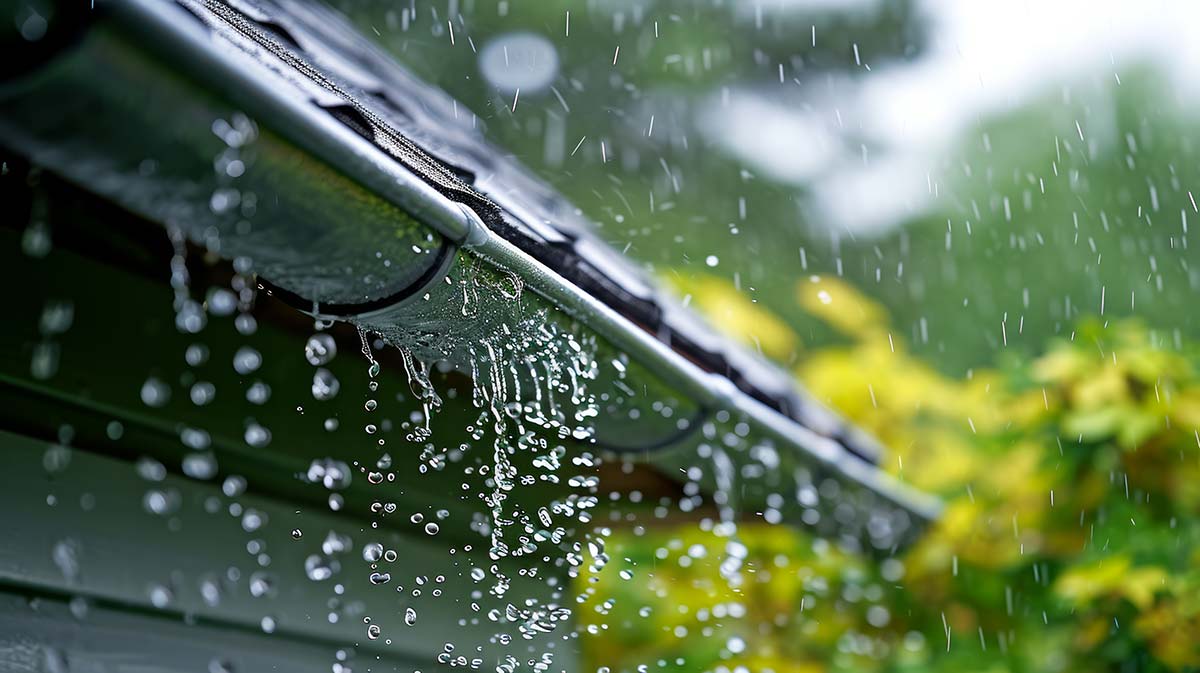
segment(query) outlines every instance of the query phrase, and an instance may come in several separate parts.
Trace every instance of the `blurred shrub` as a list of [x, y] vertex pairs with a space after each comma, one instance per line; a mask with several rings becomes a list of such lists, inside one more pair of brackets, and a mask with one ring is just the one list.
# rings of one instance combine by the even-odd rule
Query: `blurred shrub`
[[[752, 523], [739, 525], [736, 540], [747, 547], [743, 584], [731, 586], [721, 575], [720, 560], [729, 541], [691, 526], [615, 532], [613, 562], [593, 579], [595, 609], [581, 609], [587, 658], [595, 665], [627, 670], [668, 668], [693, 671], [1186, 671], [1200, 668], [1200, 381], [1196, 349], [1134, 322], [1085, 321], [1031, 362], [1014, 358], [960, 380], [948, 378], [909, 354], [903, 339], [889, 330], [885, 311], [838, 279], [813, 277], [797, 283], [798, 306], [842, 334], [846, 345], [806, 353], [795, 372], [812, 393], [882, 440], [890, 450], [883, 467], [911, 483], [945, 498], [944, 518], [900, 558], [876, 562], [848, 555], [791, 527]], [[716, 306], [716, 327], [753, 345], [764, 343], [754, 324], [764, 325], [772, 344], [799, 343], [779, 336], [777, 322], [743, 319], [766, 311], [712, 278], [693, 285], [675, 282], [701, 309]]]

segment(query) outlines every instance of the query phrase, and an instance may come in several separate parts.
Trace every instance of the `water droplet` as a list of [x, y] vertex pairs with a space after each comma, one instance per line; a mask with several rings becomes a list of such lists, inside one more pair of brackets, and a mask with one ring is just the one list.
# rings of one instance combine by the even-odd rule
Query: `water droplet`
[[203, 344], [193, 344], [188, 346], [185, 352], [185, 360], [189, 366], [196, 367], [205, 364], [209, 357], [209, 350], [207, 346]]
[[211, 443], [211, 438], [208, 432], [201, 429], [189, 427], [185, 427], [180, 430], [180, 439], [183, 444], [189, 448], [196, 450], [202, 450], [208, 448]]
[[31, 222], [24, 232], [22, 238], [22, 250], [27, 256], [35, 258], [43, 258], [49, 253], [52, 247], [52, 241], [50, 228], [44, 220], [39, 219]]
[[271, 434], [268, 429], [252, 421], [247, 427], [245, 431], [244, 438], [245, 442], [249, 445], [256, 448], [261, 448], [267, 446], [271, 440]]
[[268, 385], [261, 381], [255, 381], [247, 390], [246, 395], [246, 399], [253, 404], [262, 405], [269, 401], [271, 394], [271, 390]]
[[215, 607], [220, 604], [222, 590], [216, 579], [212, 577], [207, 577], [200, 582], [200, 592], [205, 604], [211, 607]]
[[345, 463], [329, 458], [312, 461], [305, 476], [309, 482], [322, 484], [326, 488], [332, 490], [340, 490], [351, 484], [351, 470]]
[[338, 393], [340, 389], [340, 383], [334, 374], [328, 370], [323, 368], [319, 368], [314, 373], [311, 389], [312, 394], [315, 399], [322, 401], [334, 398]]
[[39, 324], [39, 330], [42, 335], [48, 337], [60, 335], [69, 330], [73, 322], [74, 316], [74, 304], [69, 300], [49, 300], [43, 308]]
[[157, 583], [151, 585], [148, 590], [150, 600], [153, 606], [159, 609], [165, 609], [174, 599], [174, 592], [168, 587]]
[[178, 305], [175, 320], [176, 327], [179, 332], [187, 334], [196, 334], [203, 330], [207, 323], [207, 316], [200, 303], [187, 298]]
[[87, 599], [81, 596], [77, 596], [70, 599], [69, 606], [70, 611], [75, 618], [79, 620], [82, 620], [86, 618], [90, 608], [90, 605]]
[[243, 531], [250, 533], [255, 532], [264, 526], [267, 522], [267, 514], [251, 508], [246, 510], [243, 515], [241, 520]]
[[204, 406], [211, 402], [215, 397], [215, 385], [206, 381], [198, 381], [191, 386], [189, 392], [189, 396], [192, 402], [197, 406]]
[[228, 316], [233, 314], [237, 309], [237, 298], [235, 294], [227, 289], [214, 287], [209, 290], [207, 294], [207, 303], [209, 313], [215, 316]]
[[166, 467], [160, 462], [148, 457], [141, 457], [136, 463], [136, 470], [139, 476], [148, 481], [162, 481], [166, 475]]
[[327, 364], [333, 359], [337, 352], [336, 343], [332, 336], [327, 333], [318, 333], [308, 338], [305, 347], [305, 356], [308, 362], [314, 366], [319, 366]]
[[143, 507], [150, 513], [162, 516], [169, 514], [174, 511], [178, 504], [179, 497], [177, 492], [173, 490], [165, 490], [152, 489], [143, 494]]
[[253, 316], [247, 313], [242, 313], [237, 316], [234, 323], [236, 331], [240, 334], [246, 336], [254, 334], [257, 330], [257, 321]]
[[252, 373], [260, 368], [262, 364], [262, 355], [256, 350], [247, 346], [242, 346], [235, 354], [233, 362], [234, 369], [238, 374], [245, 375]]
[[363, 550], [363, 559], [372, 563], [379, 561], [382, 557], [384, 550], [382, 543], [374, 542], [366, 545]]
[[275, 590], [275, 582], [273, 577], [268, 573], [260, 571], [252, 574], [249, 580], [248, 586], [252, 596], [256, 598], [260, 598], [273, 595]]
[[323, 581], [331, 578], [338, 572], [339, 568], [337, 561], [330, 559], [326, 556], [314, 554], [307, 557], [304, 564], [306, 575], [311, 581]]
[[230, 475], [222, 482], [222, 491], [226, 496], [231, 498], [236, 497], [244, 493], [247, 486], [247, 482], [245, 478], [237, 475]]
[[150, 407], [159, 408], [165, 406], [168, 402], [170, 398], [170, 388], [161, 380], [155, 377], [149, 377], [142, 386], [140, 395], [143, 403]]
[[59, 473], [65, 471], [70, 464], [72, 453], [70, 448], [60, 445], [52, 445], [48, 447], [43, 455], [43, 466], [47, 473], [52, 474]]
[[194, 479], [203, 480], [207, 480], [212, 478], [216, 475], [218, 468], [217, 462], [215, 456], [210, 452], [194, 453], [185, 456], [182, 462], [182, 469], [184, 474]]
[[73, 540], [68, 539], [57, 542], [52, 551], [52, 559], [64, 577], [69, 582], [73, 582], [78, 578], [80, 570], [80, 552], [79, 545]]

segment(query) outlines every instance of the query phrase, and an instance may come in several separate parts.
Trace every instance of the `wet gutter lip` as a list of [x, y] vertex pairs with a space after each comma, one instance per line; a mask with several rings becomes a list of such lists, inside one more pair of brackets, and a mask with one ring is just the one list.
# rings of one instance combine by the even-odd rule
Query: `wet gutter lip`
[[706, 372], [612, 309], [570, 282], [488, 228], [474, 210], [446, 197], [379, 148], [315, 106], [285, 95], [257, 74], [260, 65], [236, 48], [212, 49], [216, 37], [196, 22], [179, 20], [180, 6], [160, 0], [113, 0], [111, 7], [122, 22], [136, 31], [147, 43], [181, 65], [189, 74], [222, 92], [252, 116], [269, 117], [275, 130], [370, 190], [391, 201], [451, 240], [493, 265], [518, 273], [529, 287], [610, 341], [615, 347], [654, 369], [664, 380], [703, 405], [721, 406], [741, 413], [761, 431], [848, 480], [859, 484], [928, 522], [938, 518], [942, 508], [940, 500], [907, 485], [848, 452], [835, 442], [811, 431], [740, 390], [723, 375]]
[[190, 75], [223, 93], [253, 116], [269, 117], [273, 127], [290, 141], [325, 161], [352, 179], [391, 201], [457, 244], [479, 239], [480, 233], [471, 231], [475, 225], [460, 208], [424, 181], [348, 127], [309, 103], [283, 94], [266, 79], [257, 75], [259, 64], [231, 44], [214, 50], [214, 43], [222, 40], [193, 21], [181, 21], [179, 15], [187, 11], [172, 2], [161, 0], [113, 0], [107, 5], [122, 23], [133, 29], [146, 44], [176, 63]]

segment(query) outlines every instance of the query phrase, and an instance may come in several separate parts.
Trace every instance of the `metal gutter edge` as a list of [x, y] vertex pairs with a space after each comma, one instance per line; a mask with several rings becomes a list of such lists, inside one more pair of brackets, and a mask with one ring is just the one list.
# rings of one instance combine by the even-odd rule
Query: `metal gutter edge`
[[359, 183], [391, 201], [459, 245], [480, 234], [471, 230], [476, 224], [460, 207], [334, 117], [283, 93], [255, 74], [260, 65], [230, 44], [226, 49], [211, 49], [210, 44], [216, 38], [198, 24], [183, 23], [173, 14], [186, 11], [177, 5], [159, 0], [115, 0], [109, 5], [120, 21], [136, 30], [149, 46], [162, 53], [169, 54], [194, 77], [221, 91], [252, 116], [270, 117], [278, 132]]
[[303, 105], [254, 76], [258, 64], [234, 48], [215, 50], [207, 47], [214, 38], [198, 24], [182, 24], [170, 15], [183, 9], [161, 0], [119, 0], [112, 3], [119, 19], [139, 31], [154, 48], [172, 55], [198, 78], [222, 90], [249, 114], [269, 115], [289, 139], [369, 189], [390, 200], [458, 244], [493, 265], [517, 273], [529, 287], [595, 331], [631, 357], [649, 365], [670, 384], [691, 395], [701, 404], [723, 406], [741, 413], [764, 432], [838, 474], [865, 487], [927, 521], [935, 520], [942, 510], [940, 501], [899, 481], [841, 448], [835, 441], [819, 436], [736, 388], [732, 382], [719, 375], [707, 373], [628, 320], [488, 228], [476, 212], [465, 205], [450, 200], [363, 137], [313, 106]]

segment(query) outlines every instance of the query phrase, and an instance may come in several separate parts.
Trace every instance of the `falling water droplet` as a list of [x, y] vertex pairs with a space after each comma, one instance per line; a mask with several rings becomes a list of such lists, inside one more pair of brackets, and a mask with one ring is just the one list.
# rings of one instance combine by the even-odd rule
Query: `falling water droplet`
[[384, 548], [382, 544], [377, 542], [366, 544], [363, 550], [363, 559], [371, 563], [378, 562], [382, 557], [384, 552]]
[[235, 354], [233, 362], [234, 369], [238, 374], [245, 375], [252, 373], [260, 368], [262, 364], [262, 355], [256, 350], [247, 346], [242, 346]]
[[317, 554], [314, 554], [307, 557], [304, 564], [306, 575], [310, 580], [318, 582], [329, 579], [338, 572], [338, 563], [325, 556]]
[[319, 366], [327, 364], [333, 359], [337, 352], [336, 343], [332, 336], [327, 333], [320, 333], [310, 336], [305, 345], [305, 356], [308, 362], [314, 366]]
[[256, 448], [261, 448], [267, 446], [271, 440], [271, 434], [268, 429], [252, 421], [247, 427], [244, 434], [244, 439], [247, 444]]
[[142, 402], [148, 406], [156, 408], [165, 406], [169, 402], [171, 392], [169, 386], [161, 380], [155, 377], [151, 377], [146, 380], [141, 389], [140, 395]]
[[315, 399], [322, 401], [329, 400], [337, 396], [340, 389], [340, 383], [333, 373], [324, 368], [319, 368], [314, 373], [311, 389], [312, 395]]
[[209, 357], [209, 350], [207, 346], [203, 344], [190, 344], [185, 352], [185, 360], [189, 366], [197, 367], [207, 362]]

